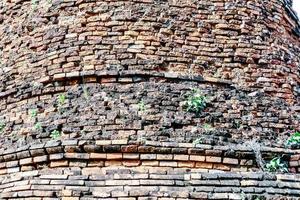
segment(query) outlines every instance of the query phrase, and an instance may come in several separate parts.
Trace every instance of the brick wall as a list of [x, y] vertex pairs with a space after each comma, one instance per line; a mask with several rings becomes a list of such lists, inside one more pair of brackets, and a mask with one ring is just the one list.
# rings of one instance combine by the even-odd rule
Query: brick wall
[[[18, 148], [9, 148], [0, 152], [0, 165], [1, 199], [116, 199], [171, 199], [250, 199], [255, 198], [270, 199], [299, 197], [299, 175], [285, 174], [274, 174], [263, 172], [258, 167], [255, 155], [251, 146], [230, 146], [193, 145], [189, 143], [159, 142], [132, 143], [125, 140], [73, 140], [51, 141], [43, 144], [29, 145]], [[262, 155], [266, 157], [276, 154], [290, 157], [290, 171], [298, 172], [300, 168], [299, 158], [300, 151], [295, 151], [277, 148], [261, 147]]]
[[[0, 177], [3, 199], [43, 197], [73, 199], [83, 198], [142, 199], [151, 196], [155, 199], [197, 199], [218, 198], [237, 199], [243, 195], [282, 196], [299, 196], [298, 175], [272, 175], [262, 172], [260, 159], [269, 160], [275, 155], [282, 155], [289, 163], [290, 172], [299, 173], [299, 150], [284, 149], [284, 145], [291, 134], [300, 127], [299, 22], [291, 8], [291, 1], [250, 1], [216, 0], [212, 1], [178, 0], [161, 1], [157, 0], [98, 1], [90, 0], [42, 0], [38, 1], [4, 0], [0, 2], [0, 53], [1, 57], [0, 78], [0, 143], [2, 147]], [[205, 110], [198, 115], [186, 111], [184, 104], [191, 89], [198, 89], [209, 101]], [[54, 130], [60, 132], [58, 142], [50, 137]], [[201, 142], [197, 148], [192, 143], [196, 140]], [[256, 177], [254, 171], [259, 171], [260, 176]]]
[[[1, 14], [1, 61], [0, 112], [5, 134], [12, 136], [3, 138], [4, 143], [10, 145], [23, 142], [49, 139], [49, 133], [54, 129], [61, 129], [65, 134], [75, 133], [69, 137], [77, 137], [82, 132], [96, 134], [100, 137], [118, 137], [115, 133], [124, 129], [132, 129], [131, 137], [142, 135], [152, 140], [192, 141], [202, 130], [190, 131], [209, 123], [215, 130], [213, 134], [209, 134], [217, 144], [222, 137], [221, 142], [239, 142], [243, 139], [251, 140], [255, 139], [267, 145], [281, 146], [287, 138], [292, 130], [299, 128], [299, 41], [296, 32], [298, 24], [279, 0], [261, 4], [248, 1], [237, 3], [229, 1], [182, 2], [120, 1], [87, 2], [54, 0], [37, 3], [26, 1], [2, 1]], [[191, 88], [199, 89], [211, 102], [201, 116], [196, 116], [185, 111], [182, 104]], [[57, 113], [57, 100], [59, 93], [66, 96], [65, 113]], [[34, 120], [41, 122], [43, 130], [37, 133], [32, 130]], [[137, 113], [137, 104], [143, 100], [147, 109], [143, 113]], [[37, 117], [33, 120], [30, 116], [31, 109], [38, 109]]]

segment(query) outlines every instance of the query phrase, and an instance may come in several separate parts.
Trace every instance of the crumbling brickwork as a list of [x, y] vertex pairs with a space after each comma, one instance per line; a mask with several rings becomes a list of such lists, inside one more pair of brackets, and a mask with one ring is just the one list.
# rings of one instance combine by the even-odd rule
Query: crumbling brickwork
[[[300, 173], [300, 151], [285, 149], [286, 139], [300, 126], [300, 66], [299, 20], [291, 8], [292, 0], [244, 1], [226, 0], [105, 0], [1, 0], [0, 5], [0, 53], [1, 57], [0, 78], [0, 175], [2, 199], [112, 199], [116, 200], [147, 199], [240, 199], [257, 195], [272, 199], [279, 197], [300, 197], [299, 177], [295, 175], [268, 174], [262, 171], [264, 160], [269, 160], [275, 155], [283, 156], [288, 163], [290, 172]], [[207, 100], [206, 108], [197, 114], [189, 112], [184, 105], [192, 91], [197, 89]]]

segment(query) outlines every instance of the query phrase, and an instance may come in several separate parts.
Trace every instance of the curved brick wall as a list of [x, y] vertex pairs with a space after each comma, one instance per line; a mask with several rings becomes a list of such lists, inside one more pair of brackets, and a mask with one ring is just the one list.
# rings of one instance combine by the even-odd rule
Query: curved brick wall
[[[291, 7], [292, 1], [241, 1], [225, 0], [209, 1], [175, 0], [171, 1], [149, 0], [121, 1], [55, 0], [27, 1], [4, 0], [0, 2], [0, 53], [1, 57], [0, 78], [0, 148], [0, 190], [2, 199], [113, 199], [127, 200], [136, 199], [231, 199], [256, 198], [299, 197], [299, 175], [269, 174], [261, 171], [265, 161], [280, 154], [289, 164], [289, 172], [298, 173], [300, 166], [300, 151], [282, 148], [292, 131], [299, 129], [300, 117], [299, 21]], [[199, 115], [187, 112], [183, 105], [191, 89], [199, 89], [209, 100], [207, 108]], [[58, 140], [51, 139], [51, 134], [55, 129], [63, 134]], [[191, 143], [199, 138], [202, 144], [195, 146]], [[63, 104], [58, 99], [65, 96]]]

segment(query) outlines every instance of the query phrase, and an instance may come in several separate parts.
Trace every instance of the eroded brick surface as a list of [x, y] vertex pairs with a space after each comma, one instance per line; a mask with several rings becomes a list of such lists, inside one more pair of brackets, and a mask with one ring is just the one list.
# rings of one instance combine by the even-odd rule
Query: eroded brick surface
[[[299, 41], [297, 36], [298, 24], [288, 4], [280, 1], [260, 2], [247, 1], [237, 2], [228, 0], [210, 1], [118, 1], [51, 1], [41, 0], [40, 2], [20, 1], [1, 1], [1, 58], [0, 115], [6, 137], [2, 138], [3, 145], [14, 145], [37, 141], [48, 141], [52, 130], [64, 131], [65, 137], [74, 137], [105, 139], [129, 139], [136, 140], [140, 137], [158, 141], [165, 140], [190, 142], [202, 134], [204, 143], [238, 142], [255, 139], [268, 145], [281, 145], [288, 136], [288, 130], [299, 128]], [[211, 101], [201, 116], [197, 116], [186, 112], [183, 107], [186, 96], [191, 88], [198, 89]], [[66, 99], [61, 106], [59, 102], [58, 95], [64, 95]], [[33, 109], [38, 109], [35, 118], [30, 114]], [[205, 123], [212, 125], [211, 129], [202, 128]], [[139, 111], [140, 102], [144, 103], [143, 111]]]
[[[0, 199], [65, 200], [89, 200], [93, 199], [124, 200], [241, 199], [249, 198], [284, 199], [299, 199], [300, 151], [282, 148], [292, 130], [299, 128], [300, 117], [299, 42], [299, 22], [291, 8], [292, 0], [253, 1], [213, 0], [171, 0], [167, 1], [149, 0], [106, 1], [70, 0], [42, 0], [38, 1], [4, 0], [0, 2], [0, 132]], [[198, 89], [208, 100], [208, 106], [198, 115], [187, 111], [183, 106], [191, 89]], [[274, 155], [283, 156], [292, 174], [273, 174], [262, 172], [261, 159], [269, 160]]]

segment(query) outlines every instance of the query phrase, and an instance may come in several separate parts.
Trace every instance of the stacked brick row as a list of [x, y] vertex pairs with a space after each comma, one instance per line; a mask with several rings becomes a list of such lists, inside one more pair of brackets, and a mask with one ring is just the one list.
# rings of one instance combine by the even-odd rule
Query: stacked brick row
[[[216, 169], [226, 171], [248, 171], [259, 170], [257, 164], [257, 158], [254, 150], [252, 146], [233, 146], [229, 147], [205, 145], [194, 145], [190, 143], [156, 142], [146, 141], [145, 144], [137, 143], [132, 143], [126, 140], [98, 140], [94, 143], [90, 140], [66, 140], [62, 141], [50, 141], [44, 144], [26, 145], [16, 149], [15, 148], [1, 149], [0, 154], [0, 174], [4, 174], [35, 169], [36, 164], [50, 163], [49, 167], [63, 167], [76, 165], [77, 161], [73, 163], [72, 159], [78, 160], [82, 160], [82, 167], [95, 164], [105, 166], [113, 163], [117, 165], [132, 166], [147, 166], [204, 168], [211, 169]], [[291, 170], [300, 171], [299, 164], [299, 157], [300, 151], [294, 150], [289, 150], [278, 148], [260, 147], [260, 149], [263, 159], [267, 160], [276, 154], [289, 159]]]
[[[236, 0], [117, 0], [42, 0], [38, 1], [20, 0], [2, 0], [0, 4], [0, 146], [0, 199], [86, 200], [91, 199], [138, 200], [229, 199], [261, 198], [274, 199], [279, 198], [294, 199], [299, 198], [300, 151], [283, 148], [288, 138], [300, 126], [299, 23], [291, 7], [292, 1], [273, 0], [269, 1]], [[196, 88], [209, 100], [207, 106], [200, 114], [190, 113], [184, 106], [190, 92]], [[261, 172], [264, 164], [275, 156], [282, 157], [289, 165], [289, 170], [295, 174], [272, 174]]]
[[[50, 141], [44, 144], [27, 146], [16, 149], [1, 150], [0, 179], [0, 185], [1, 199], [27, 198], [34, 199], [107, 199], [159, 199], [236, 199], [259, 197], [270, 199], [287, 197], [292, 198], [299, 198], [299, 175], [291, 175], [264, 173], [258, 169], [255, 156], [251, 147], [241, 146], [230, 147], [203, 145], [196, 145], [196, 147], [189, 143], [173, 143], [167, 142], [161, 143], [148, 141], [144, 144], [130, 144], [125, 140], [98, 140], [93, 145], [91, 140], [66, 140], [62, 141]], [[276, 148], [262, 147], [261, 151], [264, 156], [268, 156], [276, 154], [290, 156], [293, 164], [300, 152]], [[296, 166], [290, 166], [290, 170], [297, 170]]]
[[111, 167], [103, 167], [105, 168], [94, 167], [86, 168], [76, 167], [67, 168], [45, 169], [18, 173], [14, 173], [11, 177], [1, 181], [1, 199], [9, 199], [56, 200], [60, 199], [67, 200], [86, 200], [95, 199], [118, 200], [144, 200], [148, 199], [155, 200], [176, 200], [199, 199], [243, 199], [247, 198], [282, 199], [298, 199], [300, 190], [299, 185], [299, 177], [287, 175], [274, 175], [262, 173], [244, 172], [238, 172], [224, 173], [217, 171], [182, 168], [156, 167], [137, 167], [133, 168]]
[[[172, 143], [163, 143], [159, 146], [153, 142], [149, 142], [144, 145], [129, 145], [125, 140], [98, 140], [93, 146], [89, 141], [66, 140], [61, 143], [57, 141], [52, 141], [42, 145], [24, 146], [23, 148], [1, 151], [0, 187], [1, 199], [25, 198], [34, 199], [130, 199], [146, 199], [150, 197], [154, 199], [241, 199], [248, 197], [260, 196], [270, 199], [281, 197], [299, 198], [299, 175], [272, 174], [260, 172], [250, 172], [258, 169], [254, 166], [253, 155], [250, 149], [239, 147], [231, 149], [222, 147], [203, 145], [196, 147], [183, 143], [176, 144]], [[297, 153], [283, 149], [270, 149], [265, 147], [261, 150], [272, 154], [277, 153], [286, 154]], [[236, 157], [243, 158], [240, 162]], [[49, 168], [44, 166], [50, 163]]]

